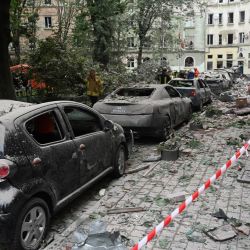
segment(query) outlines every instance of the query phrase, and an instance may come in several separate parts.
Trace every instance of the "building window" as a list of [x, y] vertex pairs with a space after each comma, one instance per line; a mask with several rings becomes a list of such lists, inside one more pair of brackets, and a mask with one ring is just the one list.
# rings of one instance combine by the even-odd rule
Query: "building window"
[[221, 13], [219, 13], [219, 24], [221, 25], [223, 21], [223, 14]]
[[250, 53], [248, 53], [248, 58], [250, 58]]
[[128, 37], [127, 40], [127, 45], [130, 49], [131, 48], [135, 47], [134, 38], [135, 37]]
[[245, 11], [241, 11], [239, 12], [240, 18], [240, 23], [244, 23], [245, 21]]
[[219, 34], [219, 39], [218, 44], [221, 45], [222, 45], [222, 34]]
[[217, 61], [217, 68], [223, 68], [223, 61]]
[[185, 67], [193, 67], [194, 65], [194, 59], [191, 57], [187, 57], [185, 60]]
[[142, 59], [143, 64], [145, 62], [150, 61], [150, 58], [148, 57], [146, 57]]
[[228, 13], [228, 24], [233, 24], [234, 22], [234, 13], [232, 12], [233, 13]]
[[248, 67], [250, 70], [250, 61], [248, 61]]
[[229, 2], [234, 2], [234, 0], [229, 0]]
[[207, 37], [207, 44], [209, 45], [213, 45], [213, 35], [212, 34], [208, 34]]
[[44, 0], [44, 4], [49, 5], [51, 5], [51, 0]]
[[45, 28], [51, 28], [52, 26], [52, 18], [50, 17], [44, 17], [45, 21]]
[[149, 35], [147, 38], [146, 36], [143, 47], [146, 48], [150, 48], [152, 44], [151, 38]]
[[233, 44], [233, 34], [228, 34], [228, 44]]
[[219, 0], [219, 3], [223, 3], [223, 0]]
[[208, 55], [207, 57], [208, 59], [212, 59], [213, 57], [213, 55]]
[[239, 58], [243, 58], [243, 53], [241, 51], [239, 54]]
[[133, 57], [129, 58], [127, 60], [127, 67], [130, 68], [134, 68], [135, 66], [135, 61]]
[[207, 62], [207, 70], [213, 70], [213, 62]]
[[227, 59], [233, 59], [233, 54], [227, 54]]
[[166, 57], [162, 57], [160, 60], [161, 67], [162, 66], [167, 66], [167, 58]]
[[244, 43], [245, 36], [244, 32], [240, 32], [239, 35], [239, 43]]
[[220, 54], [218, 55], [217, 56], [218, 59], [222, 59], [223, 57], [224, 56]]
[[213, 14], [208, 14], [208, 24], [211, 25], [213, 24]]

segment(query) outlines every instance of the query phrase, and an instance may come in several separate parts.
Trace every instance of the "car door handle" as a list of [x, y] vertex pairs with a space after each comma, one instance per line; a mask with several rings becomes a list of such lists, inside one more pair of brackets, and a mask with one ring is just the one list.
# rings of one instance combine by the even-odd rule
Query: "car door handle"
[[35, 158], [34, 158], [32, 162], [32, 165], [35, 166], [39, 165], [42, 161], [39, 157]]
[[86, 148], [85, 144], [80, 144], [79, 149], [81, 150], [79, 151], [84, 151]]

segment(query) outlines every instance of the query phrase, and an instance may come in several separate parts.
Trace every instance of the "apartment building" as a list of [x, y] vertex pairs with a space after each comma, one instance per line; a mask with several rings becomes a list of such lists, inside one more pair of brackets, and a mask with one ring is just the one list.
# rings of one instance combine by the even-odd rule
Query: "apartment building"
[[[204, 43], [205, 45], [205, 15], [197, 8], [196, 8], [188, 13], [188, 15], [184, 12], [177, 11], [172, 14], [171, 27], [169, 30], [168, 24], [164, 22], [161, 18], [156, 19], [154, 24], [148, 35], [146, 43], [143, 49], [143, 61], [147, 61], [150, 60], [159, 65], [166, 65], [170, 66], [172, 70], [187, 70], [196, 67], [201, 71], [205, 70], [204, 58], [205, 50]], [[137, 33], [133, 30], [134, 21], [132, 20], [129, 22], [131, 26], [127, 33], [127, 49], [123, 61], [129, 70], [131, 70], [137, 67], [137, 55], [139, 42]], [[136, 1], [131, 1], [130, 11], [136, 8]]]
[[207, 71], [217, 68], [229, 68], [236, 65], [242, 65], [243, 73], [250, 74], [250, 0], [208, 0], [208, 6], [206, 10], [206, 46], [205, 63]]

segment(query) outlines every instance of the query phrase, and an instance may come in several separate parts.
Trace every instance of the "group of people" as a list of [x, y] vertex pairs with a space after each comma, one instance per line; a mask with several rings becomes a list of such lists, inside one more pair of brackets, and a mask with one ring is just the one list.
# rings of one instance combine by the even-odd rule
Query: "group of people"
[[157, 75], [156, 80], [159, 81], [160, 84], [165, 84], [169, 82], [172, 78], [178, 78], [191, 79], [198, 78], [200, 76], [200, 72], [199, 72], [198, 68], [191, 69], [188, 71], [173, 72], [169, 70], [168, 71], [166, 67], [164, 67], [161, 73]]

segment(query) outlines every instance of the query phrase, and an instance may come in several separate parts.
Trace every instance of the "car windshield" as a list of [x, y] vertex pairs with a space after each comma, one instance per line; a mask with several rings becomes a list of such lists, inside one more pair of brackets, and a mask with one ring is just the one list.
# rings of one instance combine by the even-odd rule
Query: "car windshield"
[[194, 82], [191, 80], [173, 80], [168, 83], [168, 84], [174, 87], [190, 87], [194, 86]]
[[152, 88], [121, 88], [123, 89], [120, 89], [115, 93], [119, 96], [138, 97], [150, 97], [153, 92], [156, 89]]
[[4, 154], [4, 142], [5, 132], [5, 128], [1, 123], [0, 125], [0, 158], [3, 158]]

